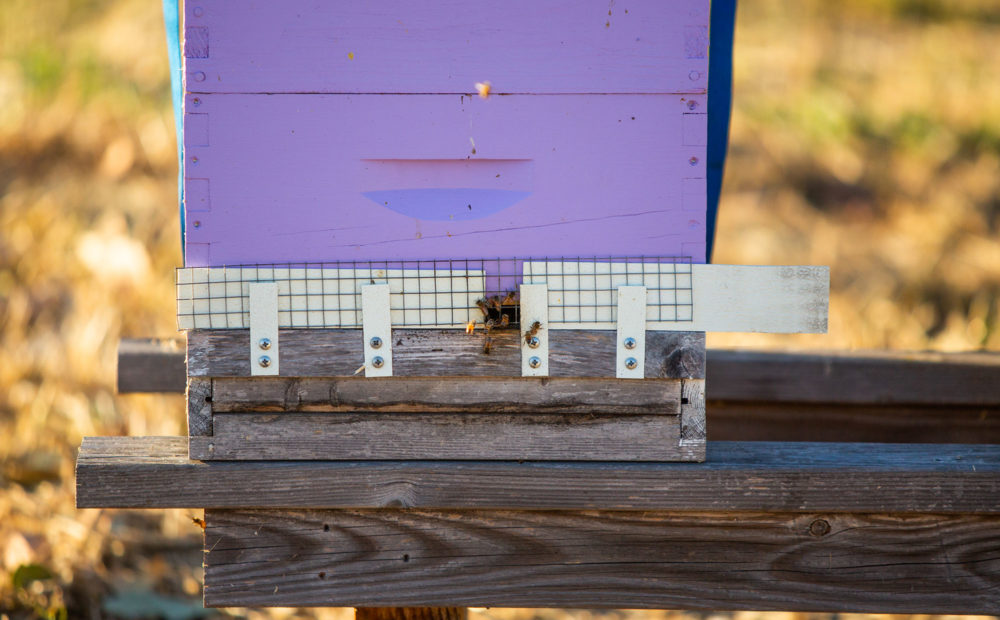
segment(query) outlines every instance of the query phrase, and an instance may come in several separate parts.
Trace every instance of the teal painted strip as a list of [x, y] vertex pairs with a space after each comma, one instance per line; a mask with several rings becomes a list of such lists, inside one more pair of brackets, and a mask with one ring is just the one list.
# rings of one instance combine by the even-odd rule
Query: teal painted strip
[[183, 190], [184, 166], [182, 128], [183, 122], [183, 89], [180, 41], [179, 36], [180, 32], [178, 0], [163, 0], [163, 8], [166, 33], [170, 73], [171, 89], [178, 154], [178, 193], [182, 254], [184, 249], [185, 217], [183, 205]]

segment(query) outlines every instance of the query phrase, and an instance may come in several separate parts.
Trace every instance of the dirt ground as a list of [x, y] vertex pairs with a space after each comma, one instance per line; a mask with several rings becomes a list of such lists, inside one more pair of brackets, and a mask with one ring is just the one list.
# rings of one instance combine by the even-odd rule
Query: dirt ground
[[[0, 618], [186, 618], [211, 617], [348, 619], [350, 610], [201, 611], [201, 572], [200, 533], [192, 511], [74, 510], [73, 469], [76, 448], [84, 435], [170, 435], [184, 433], [180, 396], [115, 395], [115, 351], [120, 337], [174, 336], [173, 270], [181, 261], [176, 200], [176, 155], [160, 2], [153, 0], [3, 0], [0, 4], [0, 392]], [[710, 335], [709, 346], [864, 349], [1000, 350], [1000, 54], [1000, 4], [995, 0], [744, 0], [737, 24], [733, 129], [714, 260], [725, 264], [830, 264], [832, 271], [830, 334], [820, 336]], [[663, 618], [802, 620], [829, 614], [797, 614], [476, 610], [473, 617], [494, 620], [649, 620]]]

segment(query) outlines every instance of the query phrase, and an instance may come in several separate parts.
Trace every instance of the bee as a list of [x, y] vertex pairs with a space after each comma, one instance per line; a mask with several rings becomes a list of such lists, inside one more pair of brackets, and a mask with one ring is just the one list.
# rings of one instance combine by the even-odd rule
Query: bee
[[491, 318], [486, 321], [484, 325], [485, 331], [487, 335], [489, 334], [492, 329], [495, 325], [495, 321]]
[[488, 307], [494, 310], [499, 313], [501, 310], [501, 302], [499, 296], [494, 296], [488, 299]]
[[493, 338], [489, 336], [486, 336], [484, 344], [483, 353], [489, 355], [492, 350]]
[[479, 308], [485, 317], [489, 318], [489, 309], [485, 300], [481, 299], [476, 300], [476, 304]]
[[485, 99], [489, 97], [491, 89], [491, 83], [488, 81], [474, 83], [477, 91], [480, 98]]
[[202, 530], [206, 529], [206, 523], [204, 519], [199, 518], [192, 515], [189, 515], [193, 523], [199, 526]]
[[509, 324], [510, 320], [509, 315], [505, 314], [502, 314], [499, 326], [499, 328], [507, 328]]
[[477, 323], [476, 320], [472, 320], [467, 323], [466, 328], [466, 333], [471, 335], [474, 331]]
[[515, 297], [516, 296], [514, 291], [508, 291], [505, 296], [501, 302], [501, 305], [514, 305], [516, 300]]
[[532, 337], [534, 337], [541, 328], [541, 323], [538, 321], [534, 321], [531, 325], [529, 329], [525, 333], [525, 343], [530, 342]]

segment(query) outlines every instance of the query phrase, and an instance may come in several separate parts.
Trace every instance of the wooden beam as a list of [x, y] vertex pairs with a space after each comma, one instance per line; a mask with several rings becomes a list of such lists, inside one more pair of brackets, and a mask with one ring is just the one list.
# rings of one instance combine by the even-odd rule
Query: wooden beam
[[[520, 330], [500, 330], [492, 332], [493, 344], [490, 354], [483, 354], [483, 334], [469, 335], [460, 330], [418, 329], [394, 329], [393, 334], [393, 376], [432, 376], [521, 377]], [[289, 329], [278, 331], [282, 346], [281, 377], [325, 377], [352, 376], [363, 362], [361, 330], [316, 330]], [[575, 330], [553, 330], [550, 334], [550, 377], [615, 377], [616, 336], [614, 331]], [[195, 330], [188, 332], [188, 371], [189, 376], [222, 377], [250, 377], [249, 361], [245, 353], [249, 346], [248, 330]], [[654, 332], [647, 335], [646, 370], [648, 378], [704, 378], [704, 334], [699, 332]]]
[[449, 510], [272, 510], [206, 510], [205, 563], [205, 604], [211, 606], [475, 606], [621, 608], [992, 614], [1000, 614], [1000, 515], [977, 515], [753, 512], [669, 512]]
[[[712, 437], [719, 440], [847, 441], [938, 443], [1000, 443], [1000, 372], [1000, 355], [993, 353], [949, 354], [894, 352], [832, 352], [798, 353], [708, 350], [707, 416]], [[159, 346], [123, 341], [119, 352], [120, 386], [123, 391], [184, 391], [183, 351], [168, 343]], [[683, 345], [680, 352], [666, 357], [669, 373], [696, 375], [695, 346]]]
[[160, 392], [181, 393], [185, 392], [186, 378], [185, 349], [184, 341], [180, 339], [121, 339], [118, 349], [117, 389], [119, 393], [150, 392]]
[[190, 437], [190, 457], [205, 460], [349, 460], [426, 459], [515, 461], [521, 459], [552, 461], [691, 461], [704, 459], [704, 442], [680, 445], [680, 416], [636, 415], [517, 413], [347, 413], [317, 414], [283, 413], [272, 414], [238, 413], [214, 413], [212, 437]]
[[1000, 446], [800, 443], [762, 442], [709, 442], [706, 463], [608, 463], [361, 462], [189, 461], [187, 437], [85, 437], [77, 462], [77, 503], [78, 507], [159, 508], [187, 507], [222, 508], [280, 507], [289, 508], [373, 508], [396, 507], [433, 508], [674, 510], [701, 511], [861, 512], [907, 514], [926, 512], [1000, 514]]
[[708, 352], [708, 397], [710, 401], [863, 405], [977, 406], [1000, 407], [1000, 353], [969, 353], [953, 354], [898, 352], [832, 352], [800, 353], [712, 350]]
[[613, 379], [537, 378], [414, 378], [410, 377], [368, 378], [258, 378], [213, 378], [212, 411], [216, 413], [253, 411], [318, 412], [462, 412], [485, 413], [578, 413], [679, 415], [680, 411], [681, 379], [653, 379], [635, 382], [624, 382]]

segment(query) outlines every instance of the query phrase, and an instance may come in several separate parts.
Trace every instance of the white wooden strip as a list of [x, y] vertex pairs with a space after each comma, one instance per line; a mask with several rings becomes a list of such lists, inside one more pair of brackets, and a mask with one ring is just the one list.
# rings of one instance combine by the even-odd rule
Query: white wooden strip
[[391, 325], [390, 320], [390, 292], [388, 284], [369, 284], [361, 287], [363, 326], [365, 377], [392, 377]]
[[549, 343], [548, 334], [549, 329], [548, 296], [547, 286], [543, 284], [521, 284], [520, 289], [520, 315], [522, 334], [520, 339], [522, 367], [522, 376], [548, 376], [549, 372], [548, 357]]
[[251, 376], [277, 376], [279, 372], [278, 307], [278, 285], [272, 282], [255, 282], [249, 284], [250, 364]]
[[609, 291], [608, 287], [641, 284], [648, 288], [646, 330], [668, 331], [764, 332], [777, 333], [825, 333], [827, 328], [829, 289], [829, 268], [825, 266], [757, 266], [620, 263], [561, 263], [525, 262], [525, 280], [548, 283], [550, 329], [617, 329], [617, 290]]
[[[828, 324], [829, 280], [829, 268], [825, 266], [749, 266], [727, 265], [694, 265], [693, 282], [694, 317], [692, 331], [791, 333], [826, 333]], [[681, 329], [684, 324], [676, 323], [674, 329]]]
[[616, 377], [627, 379], [644, 379], [645, 347], [645, 333], [647, 293], [646, 286], [619, 286], [618, 293], [617, 341]]

